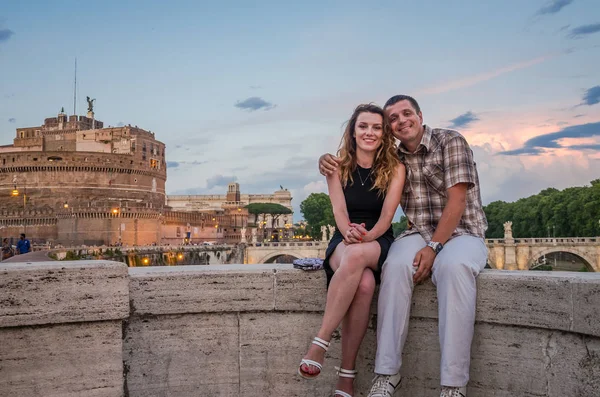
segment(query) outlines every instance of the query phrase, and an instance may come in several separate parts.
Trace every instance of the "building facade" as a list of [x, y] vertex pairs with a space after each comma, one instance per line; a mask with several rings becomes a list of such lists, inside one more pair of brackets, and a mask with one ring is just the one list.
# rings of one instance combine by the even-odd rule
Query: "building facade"
[[62, 110], [57, 117], [47, 118], [41, 126], [17, 129], [13, 144], [0, 147], [0, 237], [16, 237], [25, 232], [32, 241], [68, 245], [81, 245], [124, 244], [128, 245], [179, 244], [188, 237], [200, 240], [223, 240], [223, 234], [218, 226], [229, 224], [224, 214], [213, 211], [192, 214], [174, 210], [166, 205], [165, 183], [166, 179], [165, 145], [156, 139], [154, 133], [130, 125], [105, 128], [102, 122], [95, 119], [92, 111], [85, 116], [67, 116]]
[[[257, 232], [262, 239], [286, 239], [292, 236], [293, 211], [291, 193], [286, 189], [282, 188], [272, 194], [242, 194], [238, 183], [233, 182], [228, 185], [227, 193], [223, 195], [167, 195], [167, 205], [176, 211], [181, 211], [197, 213], [203, 213], [208, 212], [222, 214], [229, 224], [221, 228], [225, 241], [232, 243], [252, 240], [251, 228], [259, 228]], [[270, 214], [264, 219], [257, 219], [255, 215], [248, 213], [245, 207], [253, 203], [272, 203], [279, 204], [289, 209], [292, 213], [273, 218]]]

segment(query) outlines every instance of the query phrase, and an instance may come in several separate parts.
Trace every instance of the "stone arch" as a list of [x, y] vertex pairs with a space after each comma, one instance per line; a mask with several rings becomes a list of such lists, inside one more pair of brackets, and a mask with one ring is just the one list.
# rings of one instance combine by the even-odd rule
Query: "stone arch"
[[590, 271], [597, 271], [594, 267], [594, 260], [590, 257], [579, 250], [573, 248], [567, 247], [551, 247], [532, 253], [531, 257], [528, 263], [528, 269], [530, 269], [534, 263], [535, 263], [543, 256], [553, 253], [557, 253], [564, 252], [569, 253], [578, 257]]
[[273, 263], [273, 261], [282, 256], [289, 256], [293, 257], [297, 259], [304, 257], [305, 256], [301, 255], [296, 252], [285, 252], [280, 251], [276, 252], [272, 252], [264, 256], [258, 261], [256, 263], [260, 264], [269, 263]]
[[291, 257], [295, 259], [299, 259], [299, 257], [298, 256], [287, 253], [281, 253], [283, 254], [278, 254], [274, 255], [262, 262], [260, 263], [275, 263], [276, 260], [282, 257]]

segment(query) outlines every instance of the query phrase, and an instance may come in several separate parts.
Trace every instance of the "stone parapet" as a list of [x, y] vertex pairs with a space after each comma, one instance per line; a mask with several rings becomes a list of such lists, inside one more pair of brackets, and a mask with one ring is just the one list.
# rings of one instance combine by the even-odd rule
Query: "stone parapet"
[[0, 396], [57, 397], [76, 397], [83, 396], [98, 397], [123, 396], [122, 331], [122, 321], [129, 313], [127, 268], [123, 264], [105, 261], [81, 262], [0, 263], [0, 369]]
[[[311, 382], [299, 378], [295, 372], [321, 322], [326, 294], [324, 272], [303, 272], [286, 265], [231, 265], [131, 268], [105, 261], [0, 265], [0, 336], [4, 342], [0, 348], [0, 396], [280, 396], [330, 396], [336, 380], [333, 367], [341, 362], [340, 332], [335, 331], [321, 377]], [[483, 271], [478, 280], [478, 308], [472, 353], [469, 397], [566, 396], [593, 397], [600, 386], [600, 274]], [[439, 355], [436, 290], [430, 282], [415, 288], [408, 339], [403, 358], [402, 396], [439, 396]], [[367, 395], [373, 372], [376, 338], [376, 305], [373, 301], [370, 324], [358, 358], [355, 397]]]

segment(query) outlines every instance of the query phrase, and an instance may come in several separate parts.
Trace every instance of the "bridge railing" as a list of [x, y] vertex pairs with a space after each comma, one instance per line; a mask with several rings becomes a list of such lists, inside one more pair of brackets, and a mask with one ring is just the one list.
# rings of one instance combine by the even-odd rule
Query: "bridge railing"
[[250, 243], [246, 245], [249, 247], [320, 247], [327, 246], [328, 242], [313, 241], [311, 242], [279, 242], [257, 243]]
[[[529, 245], [542, 244], [596, 244], [600, 243], [600, 237], [562, 237], [558, 238], [516, 238], [511, 241], [515, 244], [531, 244]], [[505, 239], [486, 239], [486, 244], [506, 244], [507, 240]]]

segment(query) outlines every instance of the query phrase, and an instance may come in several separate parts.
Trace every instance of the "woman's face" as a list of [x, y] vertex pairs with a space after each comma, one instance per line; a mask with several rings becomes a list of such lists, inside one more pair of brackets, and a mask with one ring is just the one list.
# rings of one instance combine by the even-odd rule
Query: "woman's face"
[[383, 119], [381, 115], [375, 113], [363, 112], [358, 115], [356, 122], [354, 135], [356, 140], [357, 150], [361, 150], [367, 152], [374, 152], [382, 145], [383, 125]]

